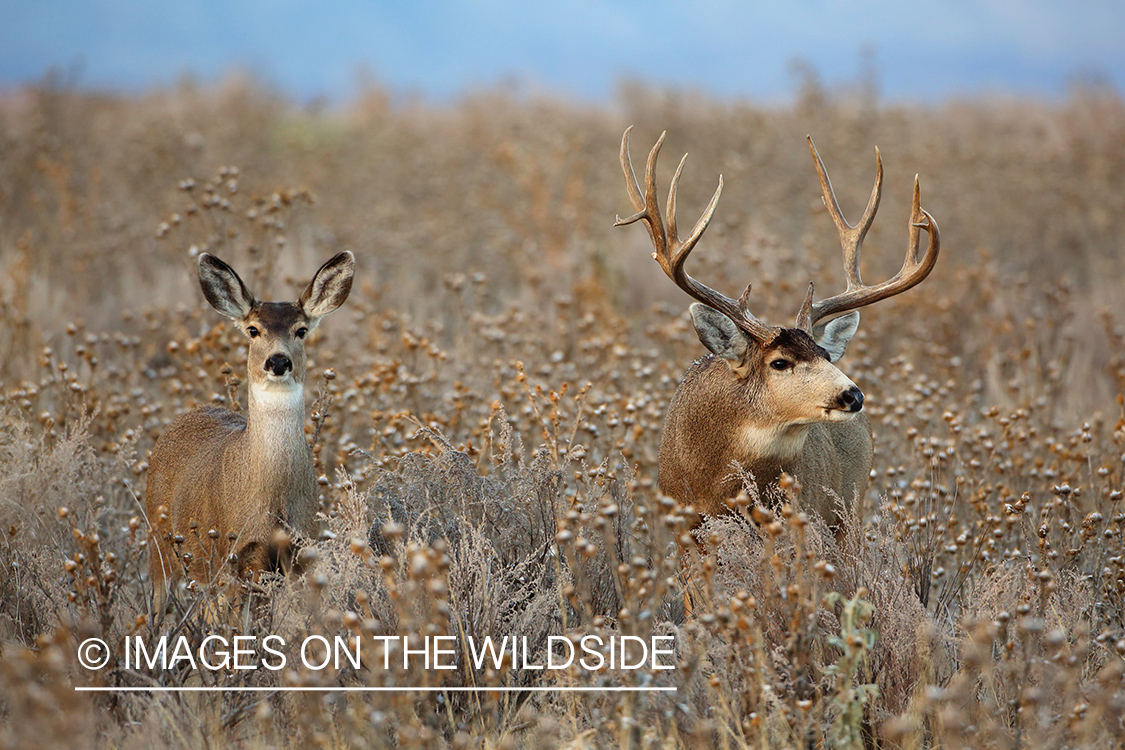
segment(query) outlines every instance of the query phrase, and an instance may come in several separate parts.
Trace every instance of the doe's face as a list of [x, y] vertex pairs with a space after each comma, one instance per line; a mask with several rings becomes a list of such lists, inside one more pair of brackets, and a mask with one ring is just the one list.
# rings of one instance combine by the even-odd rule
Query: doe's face
[[296, 303], [257, 301], [235, 271], [228, 264], [208, 253], [200, 253], [198, 267], [201, 289], [206, 299], [216, 311], [234, 320], [249, 339], [248, 369], [251, 389], [260, 394], [287, 394], [281, 402], [292, 405], [288, 397], [302, 390], [306, 374], [305, 338], [323, 316], [337, 309], [346, 299], [350, 291], [355, 268], [355, 259], [351, 252], [345, 251], [336, 255], [320, 267]]
[[249, 339], [248, 370], [252, 386], [273, 391], [303, 388], [306, 374], [306, 359], [305, 340], [312, 326], [308, 317], [299, 306], [293, 303], [257, 302], [253, 308], [238, 324]]

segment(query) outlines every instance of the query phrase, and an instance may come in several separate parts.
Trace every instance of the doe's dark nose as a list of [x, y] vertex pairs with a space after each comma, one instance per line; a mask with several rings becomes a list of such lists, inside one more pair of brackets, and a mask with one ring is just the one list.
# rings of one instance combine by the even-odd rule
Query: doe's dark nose
[[292, 362], [286, 355], [279, 353], [275, 353], [268, 358], [265, 364], [265, 369], [274, 375], [280, 377], [294, 368]]
[[864, 395], [857, 387], [853, 386], [839, 396], [839, 403], [844, 410], [851, 412], [858, 412], [862, 410], [864, 401]]

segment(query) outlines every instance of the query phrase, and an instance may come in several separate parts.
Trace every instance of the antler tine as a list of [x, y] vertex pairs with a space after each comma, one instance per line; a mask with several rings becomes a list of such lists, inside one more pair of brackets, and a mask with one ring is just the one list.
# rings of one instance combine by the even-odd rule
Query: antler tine
[[643, 196], [629, 157], [628, 139], [632, 126], [623, 133], [620, 160], [630, 198], [637, 213], [624, 219], [617, 217], [614, 226], [622, 226], [644, 219], [655, 249], [653, 255], [669, 278], [695, 299], [721, 312], [733, 321], [738, 327], [757, 341], [770, 342], [781, 329], [763, 324], [747, 310], [746, 301], [749, 287], [740, 300], [736, 301], [710, 288], [691, 277], [684, 269], [685, 261], [711, 221], [723, 188], [723, 181], [720, 175], [717, 188], [708, 205], [687, 238], [682, 241], [678, 240], [676, 217], [678, 183], [686, 160], [686, 154], [681, 160], [670, 184], [667, 206], [668, 222], [666, 226], [660, 217], [655, 176], [657, 158], [666, 134], [662, 134], [648, 156]]
[[[687, 157], [686, 152], [681, 159], [670, 183], [667, 201], [667, 229], [668, 235], [674, 245], [678, 242], [677, 221], [676, 213], [678, 185]], [[681, 265], [693, 247], [694, 243], [685, 243], [686, 253], [682, 249], [673, 260], [673, 267]], [[722, 178], [720, 174], [720, 188], [722, 184]], [[703, 222], [703, 217], [699, 220]]]
[[869, 201], [858, 223], [853, 226], [844, 217], [840, 208], [825, 167], [812, 139], [807, 135], [807, 140], [815, 162], [822, 193], [822, 199], [838, 231], [844, 255], [844, 264], [847, 283], [849, 289], [861, 287], [859, 260], [862, 243], [874, 220], [881, 198], [883, 175], [883, 168], [878, 148], [876, 148], [876, 178]]
[[[912, 269], [911, 273], [918, 275], [918, 279], [902, 290], [907, 289], [918, 283], [929, 274], [936, 262], [940, 248], [940, 235], [938, 225], [931, 215], [920, 206], [920, 185], [919, 176], [915, 174], [908, 251], [903, 267], [899, 275], [906, 271], [909, 264]], [[928, 245], [925, 253], [921, 259], [917, 258], [921, 230], [925, 230], [928, 235]]]
[[717, 189], [687, 238], [681, 242], [678, 240], [676, 218], [677, 193], [680, 176], [687, 158], [686, 154], [682, 158], [670, 185], [668, 201], [668, 235], [673, 245], [674, 254], [671, 259], [671, 267], [678, 280], [681, 276], [692, 284], [699, 284], [682, 270], [687, 258], [709, 225], [717, 206], [724, 185], [723, 176], [719, 175]]
[[798, 313], [796, 321], [796, 327], [801, 330], [811, 333], [813, 324], [812, 317], [812, 310], [814, 290], [814, 284], [810, 281], [806, 296]]
[[624, 219], [616, 217], [614, 226], [624, 226], [643, 219], [658, 253], [663, 253], [666, 246], [666, 237], [663, 224], [660, 217], [658, 204], [655, 199], [655, 189], [654, 168], [659, 151], [667, 132], [664, 131], [650, 152], [646, 168], [646, 187], [643, 194], [632, 166], [629, 150], [629, 135], [633, 126], [629, 126], [624, 132], [620, 149], [619, 160], [625, 176], [627, 191], [636, 213]]
[[[937, 225], [930, 214], [920, 207], [920, 187], [917, 174], [915, 178], [908, 247], [902, 268], [891, 280], [872, 286], [864, 285], [860, 279], [859, 258], [863, 240], [873, 221], [881, 198], [883, 172], [880, 154], [876, 148], [877, 175], [870, 199], [862, 217], [856, 227], [848, 224], [840, 210], [823, 164], [810, 137], [809, 144], [815, 160], [825, 204], [837, 228], [843, 250], [847, 289], [842, 293], [813, 304], [812, 284], [798, 315], [797, 327], [810, 332], [815, 323], [825, 317], [859, 308], [906, 291], [926, 278], [936, 262], [940, 247], [940, 238]], [[921, 229], [929, 234], [929, 243], [923, 258], [918, 258]]]

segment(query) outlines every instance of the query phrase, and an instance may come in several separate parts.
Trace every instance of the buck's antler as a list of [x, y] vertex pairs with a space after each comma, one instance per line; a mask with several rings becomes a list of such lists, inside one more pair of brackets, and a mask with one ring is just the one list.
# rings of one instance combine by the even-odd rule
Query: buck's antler
[[676, 220], [676, 199], [678, 182], [687, 157], [683, 157], [670, 184], [667, 206], [668, 222], [666, 227], [661, 217], [658, 202], [655, 173], [657, 158], [666, 134], [662, 134], [648, 156], [645, 175], [645, 187], [643, 195], [632, 166], [629, 151], [630, 126], [624, 132], [621, 144], [620, 159], [631, 201], [637, 213], [624, 219], [617, 217], [614, 226], [621, 226], [644, 220], [655, 248], [653, 255], [669, 278], [692, 297], [727, 316], [744, 332], [759, 343], [768, 344], [780, 332], [781, 328], [765, 325], [746, 309], [751, 286], [747, 286], [741, 297], [736, 301], [695, 280], [683, 269], [686, 259], [706, 229], [714, 212], [723, 187], [722, 176], [710, 202], [688, 237], [682, 241], [678, 240]]
[[[797, 317], [797, 327], [809, 333], [819, 320], [829, 316], [859, 308], [906, 291], [926, 278], [936, 263], [940, 247], [939, 229], [931, 215], [920, 207], [920, 189], [917, 174], [915, 179], [908, 248], [902, 269], [888, 281], [872, 286], [865, 285], [861, 282], [859, 265], [862, 243], [874, 219], [881, 197], [883, 171], [878, 149], [876, 149], [876, 180], [867, 206], [857, 225], [851, 226], [842, 214], [823, 163], [810, 136], [807, 141], [815, 161], [825, 205], [837, 228], [844, 257], [844, 265], [847, 287], [844, 292], [815, 303], [812, 300], [814, 286], [810, 283], [806, 298]], [[918, 258], [920, 230], [927, 231], [929, 241], [924, 257]]]

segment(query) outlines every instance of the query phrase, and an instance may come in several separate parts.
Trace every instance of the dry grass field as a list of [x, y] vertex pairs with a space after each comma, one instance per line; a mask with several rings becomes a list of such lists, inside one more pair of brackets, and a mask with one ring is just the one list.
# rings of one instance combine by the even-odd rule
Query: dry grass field
[[[973, 101], [923, 107], [882, 105], [860, 91], [838, 96], [808, 81], [792, 108], [770, 108], [630, 85], [605, 109], [484, 91], [447, 107], [395, 100], [372, 88], [341, 112], [298, 108], [242, 79], [212, 89], [181, 88], [124, 100], [45, 85], [0, 101], [0, 748], [693, 747], [1113, 748], [1125, 744], [1125, 418], [1125, 103], [1111, 91], [1077, 90], [1065, 102]], [[632, 123], [635, 160], [667, 128], [661, 183], [689, 150], [680, 196], [682, 222], [695, 220], [722, 173], [726, 185], [714, 222], [690, 261], [692, 274], [731, 295], [753, 281], [752, 309], [768, 322], [790, 325], [810, 279], [827, 295], [843, 285], [839, 248], [803, 137], [813, 135], [847, 216], [857, 217], [871, 188], [876, 144], [886, 165], [884, 201], [866, 248], [867, 279], [889, 278], [904, 254], [912, 175], [920, 172], [923, 204], [940, 222], [944, 247], [935, 272], [917, 289], [868, 309], [841, 368], [864, 390], [876, 440], [874, 477], [847, 547], [792, 505], [704, 520], [692, 545], [690, 515], [657, 492], [656, 460], [663, 414], [681, 373], [703, 352], [686, 313], [688, 298], [660, 273], [643, 230], [612, 223], [630, 210], [616, 156], [622, 131]], [[305, 575], [246, 584], [219, 579], [179, 595], [173, 631], [198, 643], [207, 633], [282, 636], [288, 648], [309, 636], [453, 635], [460, 669], [443, 672], [375, 663], [314, 671], [290, 656], [285, 670], [152, 669], [123, 662], [126, 636], [152, 643], [144, 497], [148, 454], [165, 424], [198, 404], [246, 402], [242, 335], [204, 303], [194, 274], [199, 251], [228, 260], [265, 299], [294, 299], [320, 263], [344, 248], [357, 254], [357, 282], [347, 303], [310, 340], [309, 433], [321, 477], [322, 533], [304, 544]], [[525, 636], [533, 661], [546, 659], [549, 636], [675, 636], [675, 670], [534, 670], [514, 662], [477, 668], [464, 656], [468, 638]], [[675, 692], [75, 692], [74, 687], [675, 687]], [[78, 665], [77, 645], [92, 636], [112, 644], [111, 662], [96, 672]]]

